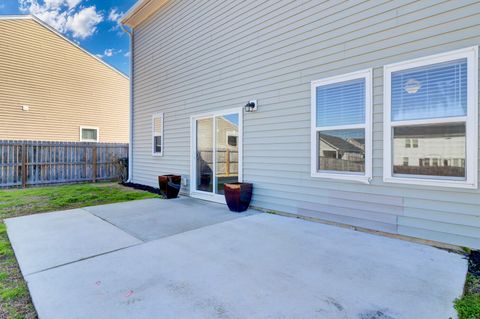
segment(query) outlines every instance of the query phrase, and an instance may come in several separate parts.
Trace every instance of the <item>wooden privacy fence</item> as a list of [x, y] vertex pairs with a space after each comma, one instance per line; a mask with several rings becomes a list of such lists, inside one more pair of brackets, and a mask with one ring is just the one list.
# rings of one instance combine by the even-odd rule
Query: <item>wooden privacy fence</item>
[[[223, 176], [238, 175], [238, 150], [221, 149], [216, 151], [216, 175]], [[211, 171], [213, 168], [213, 150], [209, 149], [198, 150], [199, 161], [200, 159], [203, 163], [203, 164], [208, 166]]]
[[319, 159], [319, 164], [321, 170], [343, 171], [358, 172], [365, 172], [365, 165], [364, 161], [345, 160], [320, 156]]
[[69, 142], [18, 141], [0, 141], [0, 187], [8, 187], [62, 183], [84, 182], [88, 181], [107, 180], [118, 178], [121, 168], [117, 163], [118, 159], [128, 157], [128, 144]]

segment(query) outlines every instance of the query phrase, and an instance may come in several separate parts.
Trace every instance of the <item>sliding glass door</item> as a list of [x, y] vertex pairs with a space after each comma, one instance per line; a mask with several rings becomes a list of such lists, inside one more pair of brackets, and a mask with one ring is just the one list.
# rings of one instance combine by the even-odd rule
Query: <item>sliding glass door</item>
[[213, 135], [214, 125], [213, 118], [204, 118], [196, 121], [196, 143], [197, 147], [196, 152], [196, 166], [197, 170], [196, 179], [196, 189], [205, 192], [213, 192], [213, 173], [214, 169], [213, 145]]
[[224, 184], [241, 181], [241, 135], [241, 111], [225, 111], [203, 116], [192, 118], [192, 186], [191, 190], [192, 196], [195, 196], [220, 202], [224, 202], [223, 191]]

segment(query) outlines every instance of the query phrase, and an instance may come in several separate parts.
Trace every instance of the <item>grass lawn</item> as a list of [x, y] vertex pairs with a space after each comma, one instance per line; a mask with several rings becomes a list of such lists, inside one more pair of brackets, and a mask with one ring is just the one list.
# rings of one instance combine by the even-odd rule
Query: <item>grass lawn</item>
[[26, 284], [22, 276], [8, 238], [3, 220], [12, 217], [52, 211], [69, 209], [141, 199], [158, 197], [158, 195], [125, 187], [114, 183], [99, 183], [95, 184], [78, 184], [25, 189], [0, 190], [0, 319], [28, 319], [37, 318], [35, 311], [30, 298]]

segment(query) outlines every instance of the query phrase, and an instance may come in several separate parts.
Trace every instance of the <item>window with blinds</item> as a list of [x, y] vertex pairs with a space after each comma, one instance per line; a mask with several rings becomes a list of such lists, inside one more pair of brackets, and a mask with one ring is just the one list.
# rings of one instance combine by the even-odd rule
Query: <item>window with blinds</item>
[[476, 187], [477, 172], [478, 128], [476, 95], [477, 97], [477, 71], [478, 55], [476, 47], [385, 66], [384, 70], [385, 88], [385, 97], [384, 180], [388, 182], [403, 182], [430, 185]]
[[320, 177], [361, 180], [368, 181], [371, 175], [371, 70], [368, 70], [312, 82], [312, 116], [314, 120], [312, 124], [312, 176]]
[[163, 117], [163, 113], [159, 114], [154, 114], [152, 117], [152, 154], [155, 156], [163, 156], [163, 124], [164, 122]]

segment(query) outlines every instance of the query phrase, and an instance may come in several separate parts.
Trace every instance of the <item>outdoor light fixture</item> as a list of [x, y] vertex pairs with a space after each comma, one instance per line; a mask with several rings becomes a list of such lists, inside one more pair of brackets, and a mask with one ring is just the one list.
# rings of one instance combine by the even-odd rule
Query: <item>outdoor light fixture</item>
[[256, 112], [257, 110], [257, 100], [251, 100], [253, 101], [248, 101], [246, 105], [244, 106], [245, 110], [245, 112]]

